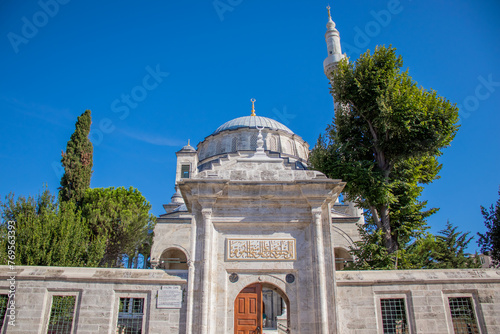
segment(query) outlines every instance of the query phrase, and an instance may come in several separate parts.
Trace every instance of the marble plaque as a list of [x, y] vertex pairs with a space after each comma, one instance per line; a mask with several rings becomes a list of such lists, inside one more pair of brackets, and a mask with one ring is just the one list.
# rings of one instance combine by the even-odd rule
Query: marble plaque
[[287, 261], [296, 259], [296, 243], [295, 239], [227, 239], [226, 256], [226, 260], [253, 261]]
[[171, 285], [167, 286], [162, 286], [162, 289], [158, 291], [157, 302], [157, 308], [176, 308], [178, 309], [182, 307], [182, 291], [181, 286], [177, 285]]

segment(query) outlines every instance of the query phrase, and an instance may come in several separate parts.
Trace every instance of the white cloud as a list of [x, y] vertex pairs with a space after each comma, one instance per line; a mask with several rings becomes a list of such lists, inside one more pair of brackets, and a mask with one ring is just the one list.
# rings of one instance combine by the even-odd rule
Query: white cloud
[[136, 131], [124, 130], [119, 131], [124, 135], [130, 138], [151, 144], [161, 146], [182, 146], [188, 144], [183, 141], [178, 139], [172, 139], [161, 135], [150, 133], [143, 133]]

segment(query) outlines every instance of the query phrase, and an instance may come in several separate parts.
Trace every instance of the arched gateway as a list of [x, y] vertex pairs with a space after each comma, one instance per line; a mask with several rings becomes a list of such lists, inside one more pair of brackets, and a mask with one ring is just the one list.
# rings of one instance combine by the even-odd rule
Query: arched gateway
[[[188, 145], [177, 153], [176, 193], [172, 197], [172, 203], [165, 205], [167, 212], [158, 219], [152, 253], [159, 266], [183, 265], [187, 273], [186, 302], [186, 333], [195, 334], [240, 333], [310, 333], [333, 334], [337, 312], [334, 306], [335, 294], [332, 283], [335, 279], [335, 266], [332, 218], [333, 206], [344, 185], [343, 181], [330, 179], [320, 172], [307, 169], [309, 146], [303, 139], [281, 123], [265, 117], [252, 116], [240, 117], [225, 123], [194, 148]], [[179, 253], [176, 248], [188, 250], [189, 256]]]
[[273, 285], [264, 283], [254, 283], [243, 288], [234, 301], [234, 334], [260, 334], [264, 331], [277, 333], [279, 330], [286, 333], [289, 327], [289, 316], [287, 310], [289, 306], [289, 302], [287, 297], [280, 289]]

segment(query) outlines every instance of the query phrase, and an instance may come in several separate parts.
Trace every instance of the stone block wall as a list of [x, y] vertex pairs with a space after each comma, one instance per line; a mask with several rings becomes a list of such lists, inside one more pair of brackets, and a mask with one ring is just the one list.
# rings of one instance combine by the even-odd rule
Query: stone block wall
[[[144, 333], [186, 333], [186, 323], [187, 271], [169, 272], [162, 270], [115, 269], [93, 268], [35, 267], [26, 267], [20, 266], [15, 268], [15, 326], [6, 324], [6, 333], [46, 333], [49, 319], [52, 296], [57, 295], [76, 295], [76, 308], [73, 329], [72, 333], [86, 334], [105, 333], [116, 333], [119, 303], [119, 298], [144, 298], [144, 313], [143, 322], [146, 329]], [[166, 286], [175, 286], [182, 288], [183, 300], [181, 308], [157, 308], [157, 292]], [[9, 278], [13, 275], [7, 266], [0, 266], [0, 294], [8, 294], [9, 288]]]
[[470, 297], [473, 303], [474, 312], [477, 318], [480, 333], [500, 333], [500, 270], [482, 269], [458, 270], [418, 270], [396, 271], [344, 271], [336, 273], [337, 289], [337, 301], [339, 328], [338, 333], [351, 333], [362, 334], [383, 333], [380, 302], [381, 299], [402, 298], [405, 304], [410, 333], [434, 334], [441, 333], [453, 333], [453, 328], [448, 297]]

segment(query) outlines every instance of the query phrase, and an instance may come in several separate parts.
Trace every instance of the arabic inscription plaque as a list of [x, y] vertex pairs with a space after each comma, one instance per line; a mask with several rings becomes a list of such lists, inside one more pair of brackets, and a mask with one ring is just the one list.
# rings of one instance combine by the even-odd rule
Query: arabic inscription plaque
[[296, 259], [296, 243], [295, 239], [227, 239], [226, 260], [255, 261], [288, 261]]

